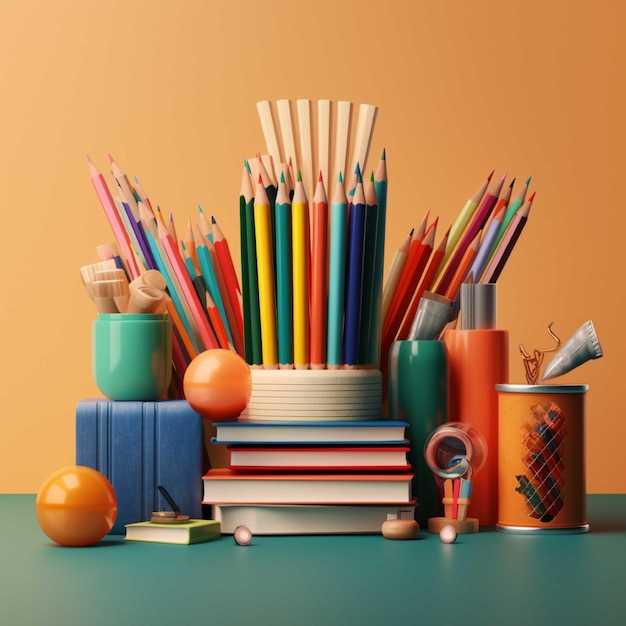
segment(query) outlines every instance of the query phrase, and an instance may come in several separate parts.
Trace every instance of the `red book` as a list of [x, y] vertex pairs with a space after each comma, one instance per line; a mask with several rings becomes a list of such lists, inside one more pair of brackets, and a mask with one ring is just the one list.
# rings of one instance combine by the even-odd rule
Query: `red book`
[[350, 447], [340, 446], [325, 447], [317, 446], [299, 447], [285, 446], [281, 447], [255, 446], [245, 447], [229, 445], [231, 469], [242, 470], [338, 470], [369, 471], [388, 470], [409, 472], [411, 468], [407, 459], [409, 447], [389, 446]]

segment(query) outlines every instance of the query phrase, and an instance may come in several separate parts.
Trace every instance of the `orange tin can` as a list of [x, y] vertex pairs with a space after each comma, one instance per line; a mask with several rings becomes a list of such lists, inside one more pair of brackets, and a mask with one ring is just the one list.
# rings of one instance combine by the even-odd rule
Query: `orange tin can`
[[501, 531], [528, 534], [548, 532], [583, 533], [589, 530], [586, 514], [585, 453], [585, 397], [588, 385], [543, 385], [497, 384], [498, 400], [498, 521], [496, 528]]

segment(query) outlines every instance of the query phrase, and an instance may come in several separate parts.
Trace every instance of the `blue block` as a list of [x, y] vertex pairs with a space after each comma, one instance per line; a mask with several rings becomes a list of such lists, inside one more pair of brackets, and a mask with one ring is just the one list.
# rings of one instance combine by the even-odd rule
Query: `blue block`
[[102, 399], [88, 399], [78, 403], [76, 409], [76, 464], [94, 468], [110, 480], [117, 496], [118, 515], [110, 534], [125, 534], [124, 524], [149, 520], [153, 511], [172, 510], [158, 490], [158, 485], [164, 486], [183, 513], [195, 518], [202, 518], [203, 474], [203, 452], [204, 442], [202, 417], [193, 410], [186, 401], [178, 400], [150, 402], [118, 402]]

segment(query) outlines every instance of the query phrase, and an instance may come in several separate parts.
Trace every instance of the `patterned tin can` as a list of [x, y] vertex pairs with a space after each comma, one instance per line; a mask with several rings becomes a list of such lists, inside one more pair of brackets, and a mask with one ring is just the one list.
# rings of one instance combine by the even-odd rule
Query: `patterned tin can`
[[586, 514], [585, 453], [585, 397], [588, 385], [533, 385], [497, 384], [498, 400], [498, 521], [496, 528], [501, 531], [526, 534], [549, 533], [583, 533], [589, 530]]

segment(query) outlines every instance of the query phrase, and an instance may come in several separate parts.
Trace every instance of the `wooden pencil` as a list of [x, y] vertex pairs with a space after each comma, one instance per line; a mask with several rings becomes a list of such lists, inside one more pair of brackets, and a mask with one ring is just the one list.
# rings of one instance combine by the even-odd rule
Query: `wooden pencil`
[[282, 160], [281, 153], [271, 110], [271, 103], [266, 100], [257, 102], [257, 109], [261, 124], [266, 146], [268, 153], [272, 159], [274, 167], [278, 167]]
[[250, 175], [249, 163], [246, 161], [243, 168], [240, 195], [240, 217], [242, 261], [243, 300], [244, 314], [244, 332], [247, 336], [245, 350], [246, 360], [251, 366], [260, 367], [262, 362], [259, 303], [258, 296], [258, 277], [256, 253], [256, 244], [254, 220], [254, 192]]
[[464, 255], [460, 262], [454, 275], [445, 292], [444, 297], [454, 301], [461, 284], [466, 279], [472, 263], [476, 256], [482, 233], [479, 231], [471, 243], [466, 250]]
[[233, 310], [235, 322], [239, 336], [243, 337], [244, 332], [243, 327], [243, 319], [241, 307], [241, 289], [230, 250], [228, 241], [213, 215], [211, 218], [213, 237], [213, 243], [224, 279], [226, 288], [227, 295], [230, 301]]
[[392, 297], [395, 292], [408, 257], [408, 252], [414, 232], [413, 228], [404, 239], [394, 253], [384, 284], [381, 308], [381, 316], [384, 320], [388, 312]]
[[285, 171], [281, 172], [275, 206], [275, 216], [276, 232], [275, 236], [277, 321], [278, 363], [280, 369], [292, 369], [294, 364], [293, 347], [293, 302], [292, 291], [293, 287], [292, 266], [292, 229], [291, 202], [285, 176]]
[[378, 233], [379, 209], [374, 183], [374, 176], [373, 171], [370, 178], [364, 185], [365, 207], [365, 218], [362, 285], [360, 334], [359, 345], [359, 364], [365, 366], [376, 365], [372, 362], [373, 354], [370, 343], [378, 340], [378, 334], [372, 326], [377, 323], [374, 314], [374, 307], [378, 305], [379, 299], [374, 295], [375, 283], [374, 275], [375, 273], [376, 249]]
[[435, 291], [438, 295], [444, 295], [465, 254], [467, 249], [475, 238], [479, 231], [481, 231], [496, 203], [506, 176], [506, 173], [493, 188], [487, 192], [481, 204], [474, 215], [460, 241], [450, 257], [449, 261], [440, 278]]
[[339, 173], [332, 198], [330, 210], [330, 245], [329, 256], [327, 322], [327, 367], [331, 369], [338, 369], [343, 364], [343, 329], [345, 294], [345, 278], [348, 207], [342, 174]]
[[421, 298], [426, 290], [430, 290], [434, 283], [437, 272], [443, 262], [450, 229], [449, 227], [442, 239], [433, 253], [413, 297], [410, 307], [399, 332], [397, 336], [397, 340], [402, 340], [407, 339]]
[[300, 173], [298, 172], [296, 179], [294, 194], [292, 204], [292, 242], [293, 302], [293, 332], [294, 364], [296, 369], [308, 369], [310, 361], [309, 342], [309, 273], [310, 255], [309, 232], [309, 209], [306, 194]]
[[480, 282], [480, 278], [491, 256], [495, 241], [501, 226], [506, 210], [506, 205], [502, 205], [499, 210], [495, 209], [496, 212], [489, 224], [485, 227], [487, 231], [482, 238], [475, 258], [466, 275], [472, 274], [474, 278], [474, 282]]
[[129, 238], [108, 187], [102, 175], [98, 170], [92, 160], [87, 156], [88, 165], [91, 181], [108, 221], [122, 255], [122, 259], [124, 263], [128, 273], [131, 278], [136, 278], [140, 272], [136, 261], [129, 244]]
[[535, 196], [534, 192], [521, 208], [517, 211], [492, 257], [480, 280], [481, 283], [495, 283], [499, 277], [518, 239], [526, 224], [528, 217]]
[[337, 179], [340, 174], [344, 177], [344, 185], [347, 181], [345, 175], [347, 164], [348, 149], [350, 130], [350, 122], [352, 107], [352, 103], [348, 101], [337, 101], [337, 111], [335, 133], [335, 141], [333, 157], [333, 179]]
[[312, 204], [311, 241], [310, 296], [310, 365], [312, 369], [324, 369], [326, 365], [327, 302], [328, 276], [328, 203], [323, 178], [320, 171], [317, 182]]
[[331, 114], [331, 101], [326, 99], [322, 99], [317, 102], [317, 169], [322, 172], [323, 181], [329, 181], [330, 169], [330, 136]]
[[357, 179], [354, 198], [349, 211], [348, 236], [348, 246], [346, 276], [346, 295], [344, 329], [344, 365], [351, 368], [359, 366], [359, 348], [361, 313], [361, 302], [363, 283], [363, 260], [366, 209], [363, 182], [359, 168], [357, 164]]
[[376, 197], [378, 204], [378, 215], [375, 259], [374, 264], [372, 312], [370, 352], [368, 363], [372, 365], [378, 365], [380, 360], [380, 340], [382, 329], [382, 322], [384, 318], [381, 312], [381, 307], [383, 291], [384, 265], [386, 229], [387, 201], [387, 189], [388, 185], [386, 155], [386, 151], [384, 148], [374, 174], [374, 185]]
[[532, 177], [529, 177], [520, 191], [513, 200], [509, 203], [500, 228], [498, 235], [495, 240], [492, 247], [492, 256], [499, 244], [516, 212], [523, 206], [530, 183]]
[[451, 227], [446, 250], [440, 266], [441, 272], [457, 245], [470, 220], [471, 220], [483, 198], [494, 172], [493, 170], [487, 178], [467, 201], [454, 222]]
[[254, 215], [256, 242], [258, 281], [263, 367], [267, 369], [274, 369], [278, 367], [276, 323], [275, 287], [274, 278], [274, 260], [270, 208], [269, 201], [262, 177], [259, 177], [255, 192]]
[[299, 145], [300, 157], [298, 163], [302, 175], [308, 199], [313, 197], [315, 185], [314, 180], [313, 146], [312, 141], [311, 112], [311, 101], [304, 99], [298, 99], [296, 103], [299, 137]]

